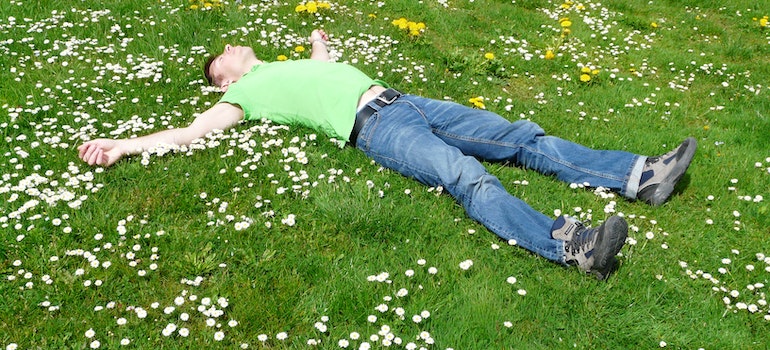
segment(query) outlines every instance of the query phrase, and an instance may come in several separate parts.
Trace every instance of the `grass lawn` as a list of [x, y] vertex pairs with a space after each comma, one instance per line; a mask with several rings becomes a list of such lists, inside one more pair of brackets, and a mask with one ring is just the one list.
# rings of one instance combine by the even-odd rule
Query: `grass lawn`
[[[258, 0], [104, 0], [8, 0], [0, 2], [0, 129], [3, 143], [0, 159], [0, 345], [6, 349], [111, 348], [167, 349], [186, 348], [515, 349], [606, 348], [765, 349], [770, 331], [770, 239], [768, 204], [770, 183], [770, 46], [769, 7], [762, 1], [627, 0], [583, 1], [517, 0], [345, 0], [316, 3]], [[252, 46], [264, 61], [309, 58], [308, 34], [317, 27], [326, 30], [333, 59], [351, 64], [403, 91], [492, 110], [511, 120], [530, 119], [551, 134], [598, 149], [619, 149], [649, 156], [667, 152], [689, 135], [698, 139], [698, 153], [676, 194], [665, 206], [653, 207], [580, 184], [568, 184], [516, 166], [487, 164], [510, 192], [551, 217], [567, 213], [598, 224], [611, 215], [623, 215], [632, 227], [616, 274], [603, 283], [501, 240], [470, 218], [451, 197], [379, 166], [351, 147], [338, 148], [324, 133], [254, 121], [211, 136], [189, 147], [157, 150], [122, 160], [106, 170], [79, 162], [76, 146], [97, 137], [125, 138], [186, 125], [218, 100], [219, 94], [205, 84], [200, 69], [209, 52], [219, 52], [226, 43]]]

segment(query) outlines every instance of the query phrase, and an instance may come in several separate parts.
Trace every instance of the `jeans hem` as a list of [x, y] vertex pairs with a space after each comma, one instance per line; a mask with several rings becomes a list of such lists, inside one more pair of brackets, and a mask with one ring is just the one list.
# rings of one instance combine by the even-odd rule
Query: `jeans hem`
[[623, 192], [626, 197], [630, 199], [636, 199], [637, 197], [641, 179], [641, 177], [647, 157], [645, 156], [638, 156], [637, 160], [631, 169], [628, 182], [625, 191]]

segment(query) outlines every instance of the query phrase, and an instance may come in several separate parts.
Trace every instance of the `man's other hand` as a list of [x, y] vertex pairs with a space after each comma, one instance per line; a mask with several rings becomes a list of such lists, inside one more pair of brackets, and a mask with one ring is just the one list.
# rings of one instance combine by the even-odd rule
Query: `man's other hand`
[[83, 143], [77, 148], [79, 153], [79, 158], [90, 165], [96, 165], [108, 167], [118, 161], [123, 155], [123, 151], [120, 149], [118, 140], [106, 139], [97, 139]]

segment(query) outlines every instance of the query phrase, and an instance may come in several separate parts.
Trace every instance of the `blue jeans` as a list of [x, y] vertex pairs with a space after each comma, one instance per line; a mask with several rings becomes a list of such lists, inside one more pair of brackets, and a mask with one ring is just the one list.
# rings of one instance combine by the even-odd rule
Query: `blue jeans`
[[441, 186], [463, 205], [468, 215], [505, 240], [513, 239], [522, 247], [553, 261], [564, 263], [564, 242], [551, 237], [553, 219], [533, 209], [524, 202], [508, 193], [498, 179], [489, 173], [479, 160], [494, 162], [508, 162], [547, 174], [569, 183], [587, 183], [594, 187], [603, 186], [630, 198], [635, 198], [645, 157], [621, 151], [604, 151], [594, 150], [546, 134], [537, 124], [527, 121], [511, 122], [492, 112], [475, 109], [452, 102], [434, 100], [412, 95], [404, 95], [390, 105], [381, 107], [370, 101], [369, 106], [377, 110], [363, 126], [358, 136], [357, 147], [378, 163], [430, 186]]

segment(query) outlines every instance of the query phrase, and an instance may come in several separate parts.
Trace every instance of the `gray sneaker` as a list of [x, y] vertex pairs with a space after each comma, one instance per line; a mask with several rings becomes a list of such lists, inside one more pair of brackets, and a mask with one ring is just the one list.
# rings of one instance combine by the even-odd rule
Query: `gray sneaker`
[[642, 174], [637, 198], [652, 205], [660, 205], [666, 202], [672, 193], [677, 183], [688, 169], [697, 148], [697, 143], [695, 139], [691, 137], [685, 140], [675, 149], [663, 155], [656, 157], [651, 157], [647, 159]]
[[561, 216], [556, 219], [551, 229], [551, 237], [558, 240], [566, 241], [570, 241], [576, 232], [585, 230], [586, 228], [584, 223], [580, 221], [575, 218], [567, 216]]
[[580, 225], [574, 232], [570, 240], [564, 242], [565, 256], [565, 263], [572, 265], [577, 265], [582, 271], [595, 276], [600, 280], [605, 280], [616, 267], [617, 261], [615, 257], [619, 252], [625, 243], [627, 236], [628, 226], [625, 220], [618, 216], [612, 216], [597, 228], [590, 228]]

